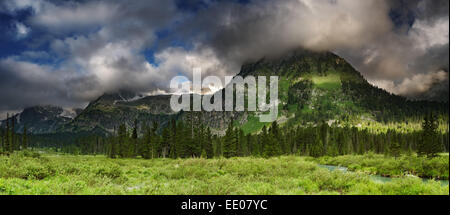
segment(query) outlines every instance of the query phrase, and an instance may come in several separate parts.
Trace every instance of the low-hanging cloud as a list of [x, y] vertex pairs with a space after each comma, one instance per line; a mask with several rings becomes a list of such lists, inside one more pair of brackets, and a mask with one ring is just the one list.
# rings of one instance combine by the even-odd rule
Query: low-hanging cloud
[[[1, 101], [0, 110], [18, 110], [28, 106], [45, 103], [66, 106], [82, 106], [104, 93], [121, 89], [129, 89], [141, 92], [166, 92], [171, 78], [178, 75], [191, 76], [193, 67], [201, 67], [204, 75], [232, 75], [237, 73], [243, 63], [266, 57], [275, 57], [293, 49], [302, 48], [317, 51], [332, 51], [346, 58], [372, 83], [394, 93], [416, 98], [432, 97], [442, 91], [448, 91], [448, 0], [427, 1], [419, 0], [406, 1], [368, 0], [254, 0], [244, 4], [234, 2], [214, 1], [202, 1], [205, 6], [193, 12], [179, 8], [174, 0], [138, 0], [130, 2], [115, 0], [81, 1], [23, 0], [6, 0], [1, 2], [0, 12], [13, 15], [24, 9], [32, 9], [32, 14], [20, 23], [27, 27], [30, 49], [21, 54], [0, 59]], [[397, 12], [394, 19], [391, 11]]]

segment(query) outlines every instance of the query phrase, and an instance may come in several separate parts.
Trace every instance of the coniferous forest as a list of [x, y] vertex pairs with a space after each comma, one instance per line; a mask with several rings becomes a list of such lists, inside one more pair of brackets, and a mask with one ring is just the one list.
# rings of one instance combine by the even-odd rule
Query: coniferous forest
[[[8, 116], [0, 125], [0, 193], [13, 194], [239, 194], [448, 194], [449, 150], [448, 102], [413, 101], [387, 92], [371, 85], [356, 71], [339, 57], [331, 53], [317, 54], [301, 51], [287, 59], [244, 65], [240, 75], [271, 75], [270, 71], [279, 70], [279, 115], [276, 121], [269, 123], [259, 122], [258, 113], [248, 111], [240, 112], [229, 112], [181, 111], [175, 114], [168, 109], [169, 96], [156, 96], [140, 97], [130, 92], [106, 94], [93, 101], [73, 119], [61, 118], [63, 109], [49, 106], [29, 108], [18, 114]], [[171, 184], [167, 187], [159, 187], [163, 184]]]
[[[321, 1], [286, 0], [242, 1], [176, 1], [42, 0], [36, 1], [0, 0], [0, 9], [0, 121], [0, 195], [29, 194], [69, 194], [248, 195], [449, 195], [448, 0], [386, 1], [371, 0]], [[263, 120], [263, 116], [273, 116], [272, 120]]]
[[[128, 128], [124, 123], [114, 129], [113, 133], [107, 136], [84, 134], [75, 135], [69, 134], [41, 135], [28, 135], [26, 125], [20, 133], [13, 132], [15, 120], [7, 120], [5, 129], [0, 130], [2, 153], [7, 155], [14, 152], [31, 148], [49, 148], [56, 152], [84, 155], [106, 155], [111, 158], [133, 158], [140, 157], [145, 159], [160, 158], [194, 158], [269, 157], [285, 155], [292, 155], [318, 157], [327, 156], [333, 157], [342, 155], [363, 154], [370, 152], [396, 156], [416, 153], [421, 156], [432, 157], [449, 151], [449, 132], [438, 128], [441, 121], [437, 115], [427, 114], [421, 122], [421, 130], [406, 132], [400, 129], [391, 128], [384, 131], [374, 128], [363, 128], [352, 126], [331, 126], [324, 121], [315, 126], [280, 126], [276, 121], [270, 124], [264, 125], [259, 133], [246, 133], [232, 121], [228, 125], [223, 135], [213, 134], [210, 128], [196, 121], [194, 117], [187, 121], [178, 121], [172, 120], [167, 124], [163, 126], [155, 122], [151, 124], [135, 120], [132, 127]], [[192, 115], [201, 113], [190, 112]]]

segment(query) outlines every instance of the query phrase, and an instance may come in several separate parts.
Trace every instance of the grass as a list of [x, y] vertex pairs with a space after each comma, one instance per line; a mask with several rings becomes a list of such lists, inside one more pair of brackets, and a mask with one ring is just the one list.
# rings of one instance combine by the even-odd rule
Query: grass
[[267, 126], [271, 124], [269, 123], [264, 123], [260, 122], [260, 117], [253, 115], [249, 115], [247, 119], [249, 120], [241, 127], [245, 134], [254, 133], [261, 130], [265, 124]]
[[449, 195], [449, 186], [442, 186], [437, 182], [424, 183], [420, 179], [410, 178], [399, 178], [387, 183], [380, 183], [372, 181], [368, 175], [361, 173], [347, 173], [336, 171], [329, 171], [320, 167], [314, 162], [301, 157], [286, 156], [267, 159], [259, 158], [205, 159], [156, 159], [152, 160], [130, 159], [111, 159], [101, 156], [84, 156], [54, 155], [32, 156], [22, 153], [16, 153], [10, 157], [0, 156], [0, 194], [148, 194], [159, 194], [214, 195], [219, 194], [230, 195], [279, 194], [283, 195], [350, 194], [436, 194]]
[[340, 166], [348, 167], [352, 171], [357, 171], [364, 172], [368, 174], [375, 174], [392, 177], [399, 177], [407, 175], [413, 175], [424, 178], [444, 179], [448, 181], [449, 173], [449, 158], [448, 154], [443, 154], [438, 157], [430, 159], [414, 156], [403, 156], [399, 158], [387, 157], [382, 155], [370, 154], [371, 153], [363, 155], [350, 155], [335, 157], [325, 157], [314, 159], [321, 164]]
[[333, 74], [329, 74], [326, 76], [312, 76], [312, 81], [317, 88], [325, 90], [330, 90], [330, 91], [334, 90], [338, 90], [341, 89], [341, 84], [340, 75], [336, 73], [331, 73]]

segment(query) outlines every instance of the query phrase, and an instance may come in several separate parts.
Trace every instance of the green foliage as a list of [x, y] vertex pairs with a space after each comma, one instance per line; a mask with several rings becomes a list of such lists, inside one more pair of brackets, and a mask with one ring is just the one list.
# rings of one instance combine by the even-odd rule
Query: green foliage
[[390, 147], [390, 152], [391, 156], [395, 157], [396, 158], [400, 157], [401, 153], [401, 148], [399, 143], [395, 142], [393, 142]]
[[398, 158], [384, 156], [371, 153], [363, 155], [348, 155], [336, 157], [325, 157], [314, 159], [321, 164], [349, 167], [349, 170], [365, 172], [371, 174], [375, 174], [393, 177], [400, 177], [406, 175], [412, 175], [424, 178], [447, 179], [448, 181], [449, 171], [449, 158], [448, 154], [429, 159], [424, 157], [416, 156], [402, 156]]
[[233, 126], [233, 122], [231, 122], [228, 127], [226, 131], [226, 133], [224, 137], [223, 145], [222, 150], [223, 148], [223, 156], [227, 158], [229, 158], [237, 156], [238, 140], [238, 136], [237, 138], [236, 132]]
[[436, 117], [432, 114], [428, 114], [425, 118], [422, 124], [422, 131], [421, 140], [418, 147], [418, 154], [421, 155], [425, 155], [429, 157], [434, 157], [438, 154], [436, 153], [442, 152], [443, 147], [437, 139], [437, 133], [438, 125]]
[[279, 128], [277, 122], [273, 122], [270, 128], [268, 134], [263, 131], [262, 135], [264, 150], [264, 156], [267, 157], [277, 156], [281, 155], [281, 149], [280, 145], [281, 141], [280, 140], [281, 136]]
[[341, 84], [340, 75], [335, 73], [333, 74], [329, 74], [326, 76], [314, 76], [312, 77], [312, 81], [316, 87], [320, 88], [318, 89], [329, 90], [338, 90], [341, 88]]
[[396, 179], [386, 183], [381, 183], [374, 181], [367, 175], [360, 173], [347, 173], [336, 171], [332, 172], [318, 167], [316, 163], [308, 161], [301, 157], [285, 156], [267, 159], [257, 158], [207, 159], [200, 158], [180, 159], [154, 159], [150, 160], [136, 159], [111, 159], [101, 156], [85, 156], [55, 155], [47, 154], [39, 158], [33, 158], [14, 154], [10, 157], [0, 156], [0, 194], [67, 195], [83, 195], [87, 194], [104, 195], [116, 194], [147, 195], [288, 195], [371, 194], [379, 195], [386, 194], [393, 195], [397, 194], [416, 195], [432, 194], [449, 195], [449, 186], [442, 186], [436, 182], [424, 182], [418, 179], [404, 178]]

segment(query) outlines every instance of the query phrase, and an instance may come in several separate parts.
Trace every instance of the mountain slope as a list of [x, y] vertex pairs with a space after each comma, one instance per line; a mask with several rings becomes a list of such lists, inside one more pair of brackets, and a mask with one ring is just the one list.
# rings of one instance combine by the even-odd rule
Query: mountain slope
[[[278, 120], [279, 124], [295, 125], [313, 125], [324, 121], [337, 126], [400, 122], [419, 121], [424, 113], [432, 111], [448, 116], [448, 103], [409, 101], [405, 98], [391, 94], [370, 84], [345, 60], [330, 52], [316, 53], [303, 50], [297, 50], [279, 58], [263, 59], [254, 63], [245, 64], [238, 75], [245, 76], [249, 75], [258, 76], [279, 76], [279, 113]], [[187, 121], [193, 118], [196, 124], [201, 123], [210, 127], [217, 133], [221, 133], [233, 119], [235, 124], [240, 127], [247, 133], [258, 132], [266, 123], [259, 123], [258, 112], [198, 112], [190, 113], [186, 112], [174, 113], [170, 107], [170, 95], [144, 96], [125, 91], [114, 93], [105, 94], [89, 104], [74, 120], [64, 123], [57, 131], [74, 133], [83, 132], [91, 132], [106, 134], [113, 132], [120, 124], [124, 123], [130, 128], [136, 119], [139, 123], [151, 124], [154, 120], [164, 127], [170, 120], [183, 120]], [[223, 90], [216, 93], [223, 93]]]
[[[15, 124], [15, 131], [19, 133], [23, 132], [24, 126], [28, 127], [27, 128], [27, 132], [35, 134], [54, 133], [59, 128], [65, 124], [71, 121], [76, 115], [76, 110], [67, 110], [60, 107], [52, 106], [37, 106], [26, 108], [20, 113], [10, 117], [10, 120], [14, 120]], [[6, 119], [1, 122], [2, 127], [6, 127]]]
[[[280, 108], [279, 122], [294, 125], [316, 124], [326, 120], [330, 125], [334, 123], [338, 126], [367, 124], [371, 123], [383, 123], [419, 121], [424, 113], [431, 111], [441, 114], [448, 115], [448, 103], [409, 101], [403, 97], [394, 95], [371, 85], [348, 62], [336, 55], [328, 52], [322, 53], [316, 53], [300, 50], [277, 59], [264, 59], [252, 64], [244, 65], [240, 73], [241, 76], [252, 75], [279, 75], [279, 97], [281, 101]], [[245, 132], [253, 132], [262, 127], [261, 123], [253, 121], [243, 125]]]
[[89, 104], [73, 121], [63, 126], [59, 131], [78, 133], [76, 132], [94, 131], [98, 133], [105, 133], [112, 132], [119, 124], [124, 123], [131, 126], [136, 118], [139, 122], [146, 121], [150, 122], [155, 121], [162, 123], [175, 114], [170, 110], [170, 96], [168, 95], [148, 96], [146, 97], [125, 91], [119, 91], [121, 92], [105, 94]]

